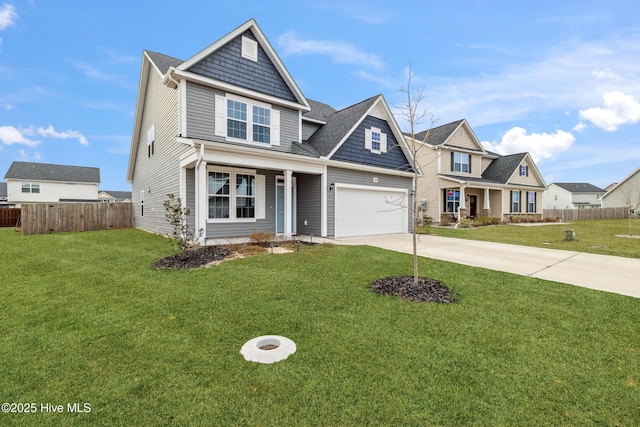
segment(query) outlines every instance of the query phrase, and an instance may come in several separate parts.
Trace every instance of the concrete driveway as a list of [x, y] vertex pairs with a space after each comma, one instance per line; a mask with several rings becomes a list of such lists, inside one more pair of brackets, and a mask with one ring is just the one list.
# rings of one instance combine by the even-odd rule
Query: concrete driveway
[[[640, 259], [636, 259], [576, 252], [452, 238], [448, 238], [429, 235], [419, 235], [417, 255], [425, 257], [549, 280], [640, 298]], [[338, 239], [333, 243], [352, 245], [366, 245], [412, 254], [412, 234], [396, 234], [390, 235], [359, 237]]]

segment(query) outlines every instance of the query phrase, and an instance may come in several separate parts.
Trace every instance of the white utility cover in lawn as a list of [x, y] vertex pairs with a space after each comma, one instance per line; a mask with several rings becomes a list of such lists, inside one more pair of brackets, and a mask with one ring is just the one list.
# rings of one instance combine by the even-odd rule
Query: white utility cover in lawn
[[404, 233], [408, 232], [408, 194], [407, 190], [360, 186], [348, 186], [336, 185], [335, 228], [335, 238], [374, 235]]

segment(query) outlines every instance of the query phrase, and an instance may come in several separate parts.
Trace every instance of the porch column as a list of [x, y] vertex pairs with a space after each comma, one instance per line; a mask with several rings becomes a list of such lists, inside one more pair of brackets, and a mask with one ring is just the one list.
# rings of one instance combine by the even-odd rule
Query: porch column
[[490, 216], [491, 209], [490, 204], [490, 190], [487, 188], [485, 188], [484, 191], [483, 213], [486, 216]]
[[465, 219], [467, 215], [466, 202], [465, 197], [466, 199], [465, 189], [466, 188], [461, 186], [460, 189], [460, 196], [458, 214], [458, 221]]
[[285, 175], [284, 188], [284, 229], [285, 239], [291, 239], [292, 235], [292, 172], [291, 170], [286, 170], [284, 174]]
[[194, 217], [195, 228], [194, 232], [196, 235], [201, 228], [203, 231], [199, 241], [199, 245], [205, 245], [206, 239], [207, 218], [208, 216], [207, 210], [208, 204], [208, 188], [207, 165], [206, 161], [201, 161], [197, 167], [194, 174], [195, 176], [195, 219]]

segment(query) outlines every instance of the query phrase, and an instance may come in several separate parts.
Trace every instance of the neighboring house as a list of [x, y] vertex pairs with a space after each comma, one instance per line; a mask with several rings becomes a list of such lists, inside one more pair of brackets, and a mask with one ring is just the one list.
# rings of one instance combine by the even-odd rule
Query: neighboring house
[[9, 203], [7, 197], [7, 183], [5, 182], [0, 182], [0, 208], [5, 207], [13, 207], [14, 205]]
[[544, 194], [543, 204], [545, 209], [577, 209], [600, 208], [602, 196], [605, 194], [606, 190], [588, 183], [551, 183], [548, 187]]
[[640, 208], [640, 167], [639, 167], [603, 195], [602, 200], [602, 207], [630, 207], [631, 210], [635, 212]]
[[266, 232], [289, 237], [295, 234], [335, 237], [409, 232], [412, 224], [411, 203], [412, 172], [405, 140], [383, 96], [378, 95], [338, 111], [327, 105], [306, 98], [253, 18], [185, 61], [146, 50], [143, 54], [127, 180], [132, 183], [135, 227], [163, 234], [171, 231], [162, 205], [169, 193], [178, 196], [190, 210], [189, 225], [204, 232], [200, 243], [233, 238], [245, 238], [256, 232]]
[[76, 201], [97, 201], [100, 178], [99, 168], [93, 167], [73, 166], [14, 161], [10, 166], [4, 177], [7, 181], [7, 196], [8, 202], [14, 204], [18, 207], [23, 203], [67, 202]]
[[113, 203], [116, 202], [132, 202], [132, 192], [128, 191], [100, 190], [97, 198], [101, 201]]
[[[542, 194], [546, 187], [545, 183], [529, 153], [523, 153], [503, 156], [485, 150], [465, 119], [463, 119], [416, 134], [417, 154], [416, 158], [423, 174], [418, 183], [417, 197], [423, 209], [421, 214], [431, 217], [435, 223], [452, 219], [475, 218], [480, 216], [497, 217], [505, 221], [520, 221], [539, 220], [542, 216]], [[428, 139], [424, 141], [428, 131]]]

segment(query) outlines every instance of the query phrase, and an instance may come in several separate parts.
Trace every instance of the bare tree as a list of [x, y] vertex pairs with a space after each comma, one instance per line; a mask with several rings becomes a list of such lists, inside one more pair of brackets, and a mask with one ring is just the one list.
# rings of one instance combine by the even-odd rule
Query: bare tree
[[[424, 92], [424, 88], [416, 91], [412, 85], [413, 81], [416, 77], [412, 70], [412, 65], [410, 62], [407, 74], [407, 86], [399, 90], [407, 96], [401, 105], [396, 107], [400, 112], [400, 116], [405, 119], [408, 127], [409, 141], [407, 141], [411, 156], [411, 167], [414, 173], [412, 186], [413, 206], [413, 225], [412, 229], [413, 253], [414, 284], [417, 285], [419, 275], [417, 249], [417, 233], [416, 229], [420, 222], [419, 215], [419, 204], [417, 193], [419, 174], [419, 169], [417, 158], [418, 153], [424, 146], [428, 140], [431, 129], [434, 123], [433, 114], [423, 109], [421, 105], [425, 97]], [[428, 127], [421, 142], [416, 141], [416, 127], [420, 125], [426, 120]]]

